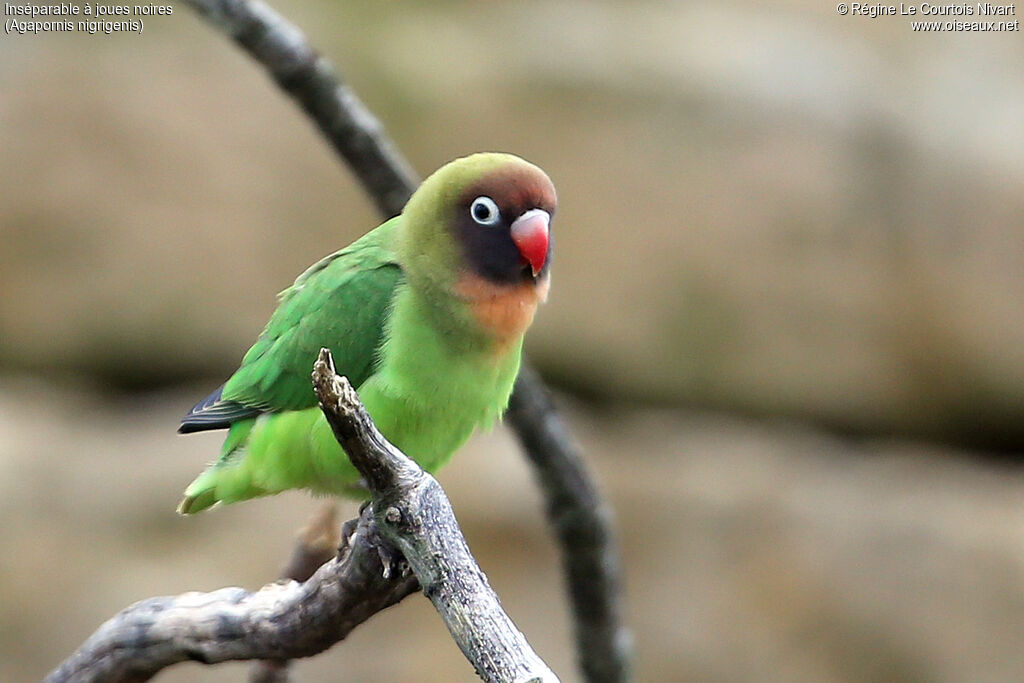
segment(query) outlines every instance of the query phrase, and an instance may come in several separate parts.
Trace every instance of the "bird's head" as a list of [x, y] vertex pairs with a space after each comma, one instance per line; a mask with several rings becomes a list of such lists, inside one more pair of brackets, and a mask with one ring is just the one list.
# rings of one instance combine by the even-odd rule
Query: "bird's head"
[[431, 175], [410, 199], [403, 213], [403, 262], [412, 278], [421, 278], [450, 289], [461, 279], [475, 278], [494, 287], [529, 286], [546, 288], [552, 250], [551, 223], [556, 207], [556, 194], [552, 182], [541, 169], [513, 155], [496, 153], [479, 153], [452, 161]]

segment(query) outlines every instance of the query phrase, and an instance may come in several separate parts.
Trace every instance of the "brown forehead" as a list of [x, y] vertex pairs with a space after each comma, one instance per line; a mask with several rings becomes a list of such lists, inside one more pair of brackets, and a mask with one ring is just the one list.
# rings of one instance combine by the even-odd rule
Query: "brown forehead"
[[487, 173], [474, 183], [470, 184], [460, 196], [460, 202], [468, 207], [477, 196], [485, 195], [491, 198], [503, 209], [527, 210], [531, 208], [542, 208], [552, 213], [556, 206], [556, 195], [553, 185], [546, 175], [534, 168], [526, 166], [513, 166], [494, 170]]

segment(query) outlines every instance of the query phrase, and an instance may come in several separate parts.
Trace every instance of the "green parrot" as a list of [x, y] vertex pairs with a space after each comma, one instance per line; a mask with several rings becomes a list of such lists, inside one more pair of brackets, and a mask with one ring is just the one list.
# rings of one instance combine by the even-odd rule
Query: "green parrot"
[[446, 462], [478, 426], [488, 426], [504, 412], [519, 368], [523, 336], [548, 291], [551, 248], [550, 221], [556, 207], [556, 190], [540, 168], [510, 154], [479, 153], [452, 161], [427, 178], [409, 200], [402, 213], [307, 269], [279, 297], [279, 306], [233, 376], [185, 415], [178, 432], [228, 429], [219, 458], [188, 486], [178, 511], [186, 515], [212, 507], [300, 487], [324, 494], [367, 497], [358, 474], [337, 442], [322, 413], [309, 379], [321, 346], [331, 349], [338, 373], [348, 377], [382, 434], [431, 473]]

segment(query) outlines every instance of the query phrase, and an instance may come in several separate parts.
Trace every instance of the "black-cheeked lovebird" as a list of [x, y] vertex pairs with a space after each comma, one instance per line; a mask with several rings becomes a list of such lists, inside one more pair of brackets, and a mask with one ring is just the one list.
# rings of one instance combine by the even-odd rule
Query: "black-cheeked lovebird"
[[194, 407], [183, 420], [179, 432], [228, 429], [219, 459], [190, 484], [178, 511], [192, 514], [218, 503], [229, 503], [295, 488], [365, 497], [358, 475], [328, 427], [311, 386], [310, 373], [321, 346], [331, 349], [338, 372], [349, 378], [377, 426], [388, 439], [430, 472], [445, 463], [478, 426], [487, 426], [504, 412], [519, 368], [523, 336], [548, 291], [551, 247], [550, 222], [556, 206], [555, 188], [543, 170], [511, 154], [484, 153], [458, 159], [442, 167], [423, 182], [400, 213], [350, 245], [315, 263], [279, 296], [279, 306], [235, 373], [218, 389]]

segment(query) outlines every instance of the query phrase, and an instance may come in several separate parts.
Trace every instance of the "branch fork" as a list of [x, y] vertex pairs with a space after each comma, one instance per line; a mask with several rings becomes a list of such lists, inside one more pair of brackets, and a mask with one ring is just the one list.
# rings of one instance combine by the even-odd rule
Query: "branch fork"
[[368, 486], [373, 501], [364, 507], [352, 533], [347, 528], [338, 555], [319, 568], [303, 583], [291, 580], [269, 584], [253, 594], [240, 588], [153, 598], [132, 605], [101, 626], [79, 649], [45, 679], [51, 683], [70, 681], [143, 681], [178, 661], [195, 660], [209, 664], [236, 659], [269, 659], [276, 663], [259, 669], [266, 676], [283, 667], [282, 661], [319, 653], [343, 638], [358, 624], [423, 586], [461, 650], [484, 681], [557, 683], [558, 678], [535, 653], [504, 611], [468, 548], [448, 500], [438, 482], [386, 440], [373, 423], [348, 380], [336, 374], [330, 352], [323, 348], [313, 370], [313, 383], [326, 419]]
[[385, 439], [373, 423], [348, 380], [335, 374], [330, 351], [322, 348], [313, 370], [313, 384], [325, 415], [336, 437], [362, 475], [371, 493], [374, 518], [382, 536], [402, 553], [427, 595], [441, 615], [451, 635], [484, 681], [558, 681], [557, 677], [532, 650], [523, 635], [512, 623], [473, 557], [457, 524], [451, 505], [438, 482]]

